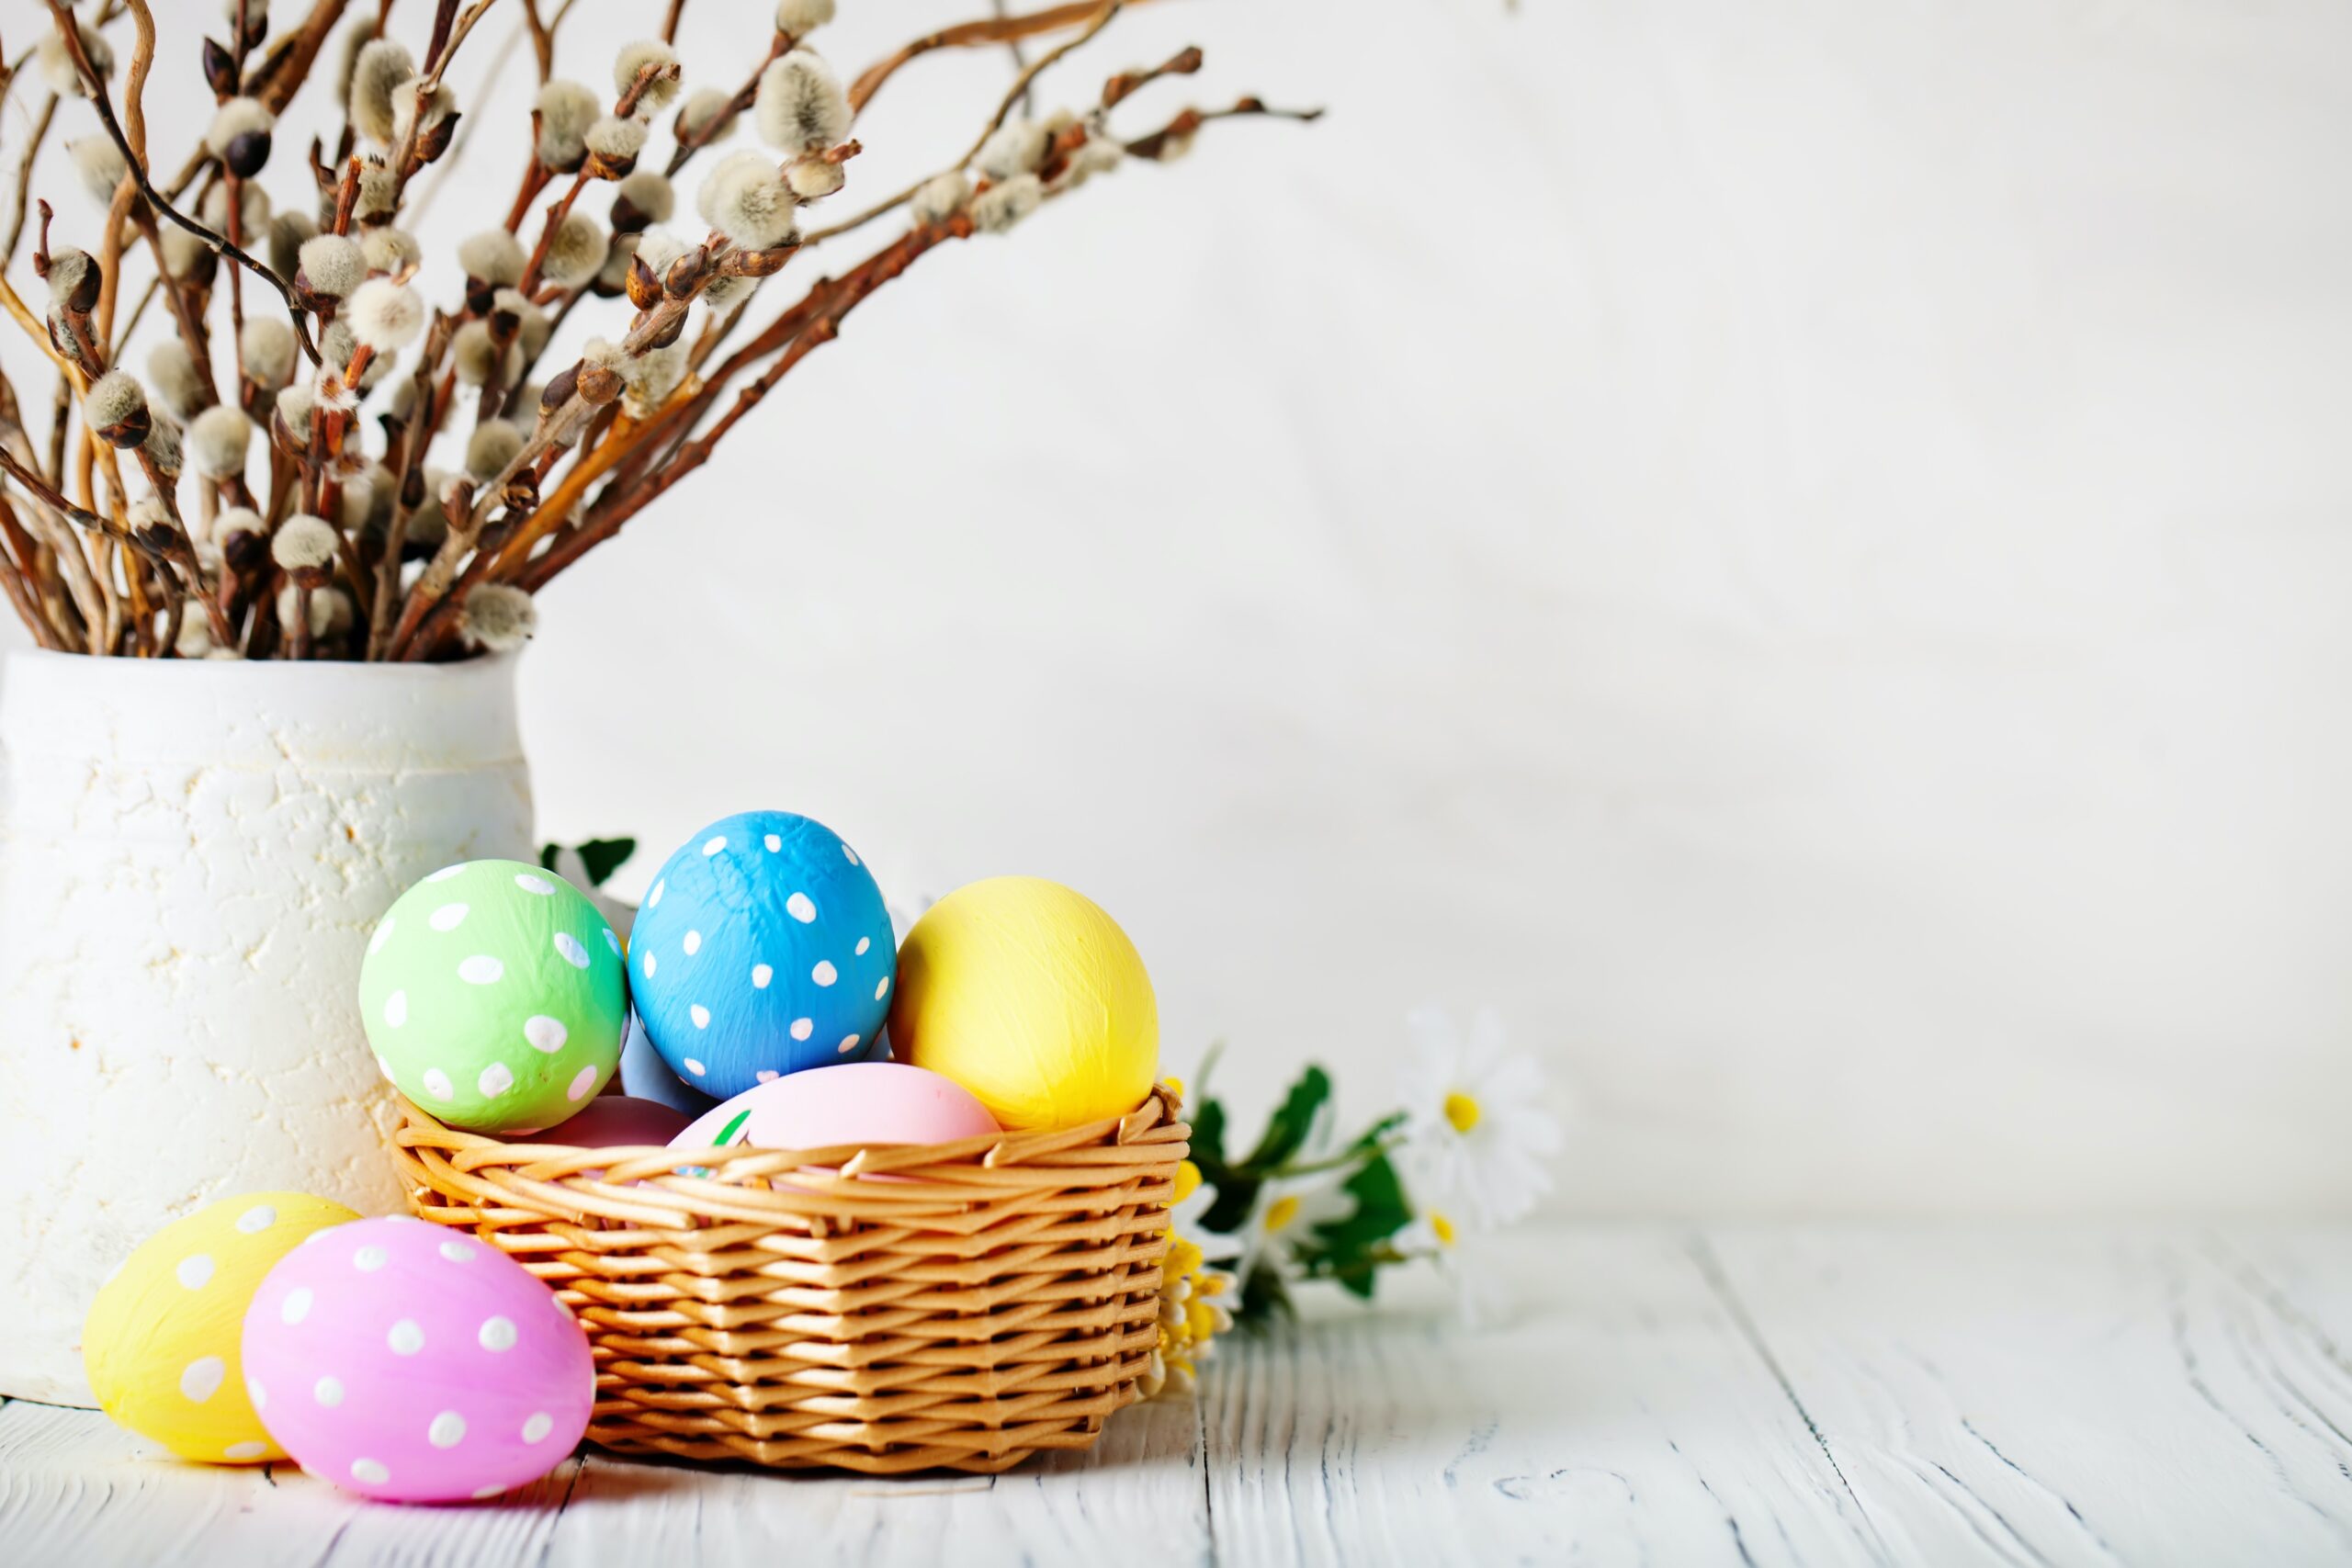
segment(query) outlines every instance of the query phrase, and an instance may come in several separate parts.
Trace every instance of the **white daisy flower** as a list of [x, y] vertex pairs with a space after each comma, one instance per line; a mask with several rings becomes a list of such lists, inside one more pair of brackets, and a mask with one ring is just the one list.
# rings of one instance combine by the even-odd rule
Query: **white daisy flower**
[[[1242, 1247], [1240, 1236], [1206, 1230], [1201, 1222], [1216, 1198], [1216, 1190], [1205, 1185], [1198, 1166], [1189, 1159], [1181, 1162], [1175, 1182], [1176, 1198], [1170, 1210], [1170, 1227], [1179, 1237], [1188, 1238], [1201, 1249], [1206, 1261], [1223, 1265], [1239, 1257]], [[1182, 1094], [1181, 1080], [1170, 1077], [1168, 1081]]]
[[1475, 1016], [1466, 1041], [1443, 1011], [1425, 1007], [1411, 1013], [1408, 1022], [1419, 1041], [1416, 1058], [1402, 1078], [1408, 1134], [1401, 1155], [1410, 1186], [1442, 1209], [1467, 1216], [1477, 1227], [1493, 1228], [1522, 1218], [1553, 1185], [1548, 1161], [1563, 1145], [1558, 1121], [1542, 1106], [1545, 1079], [1532, 1056], [1507, 1051], [1501, 1021], [1490, 1009]]
[[1238, 1233], [1240, 1256], [1235, 1273], [1245, 1280], [1263, 1263], [1286, 1285], [1299, 1280], [1306, 1271], [1296, 1248], [1314, 1242], [1313, 1227], [1342, 1221], [1353, 1213], [1356, 1201], [1340, 1185], [1345, 1171], [1333, 1171], [1301, 1179], [1269, 1181], [1262, 1189], [1248, 1221]]
[[1397, 1234], [1393, 1243], [1398, 1252], [1408, 1258], [1425, 1258], [1434, 1266], [1453, 1299], [1456, 1312], [1466, 1326], [1490, 1326], [1506, 1314], [1493, 1280], [1476, 1255], [1476, 1245], [1442, 1211], [1427, 1210]]

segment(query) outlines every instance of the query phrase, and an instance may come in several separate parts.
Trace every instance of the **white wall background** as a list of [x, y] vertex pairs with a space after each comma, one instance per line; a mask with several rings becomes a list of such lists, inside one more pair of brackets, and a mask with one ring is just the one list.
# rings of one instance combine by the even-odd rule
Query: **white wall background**
[[[1322, 125], [1219, 124], [1184, 165], [1127, 170], [1001, 241], [944, 251], [875, 300], [772, 401], [758, 430], [551, 591], [524, 683], [547, 832], [647, 839], [638, 878], [704, 819], [753, 804], [797, 807], [841, 828], [900, 889], [1027, 870], [1086, 888], [1123, 919], [1155, 968], [1171, 1066], [1226, 1038], [1227, 1085], [1254, 1102], [1306, 1056], [1331, 1064], [1353, 1109], [1382, 1108], [1413, 1002], [1493, 1003], [1551, 1066], [1575, 1115], [1560, 1202], [1585, 1213], [2341, 1209], [2352, 1201], [2352, 12], [2324, 1], [1524, 0], [1200, 0], [1149, 6], [1045, 84], [1046, 103], [1081, 99], [1106, 71], [1203, 43], [1209, 70], [1138, 105], [1130, 125], [1245, 90], [1332, 106]], [[865, 121], [854, 202], [959, 150], [1005, 76], [995, 54], [913, 66]], [[424, 228], [453, 241], [511, 191], [514, 129], [484, 132]], [[852, 66], [973, 3], [847, 0], [829, 51]], [[564, 69], [592, 78], [658, 5], [582, 5]], [[695, 3], [686, 52], [740, 77], [724, 6]], [[6, 0], [12, 49], [32, 6]]]

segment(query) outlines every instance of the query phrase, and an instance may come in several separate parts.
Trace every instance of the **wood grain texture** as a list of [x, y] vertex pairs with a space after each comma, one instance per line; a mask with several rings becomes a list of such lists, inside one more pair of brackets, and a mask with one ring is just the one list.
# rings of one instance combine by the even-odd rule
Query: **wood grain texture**
[[1051, 1455], [1006, 1475], [871, 1479], [578, 1455], [535, 1486], [475, 1507], [407, 1508], [363, 1503], [289, 1468], [212, 1470], [181, 1464], [93, 1414], [20, 1404], [0, 1407], [0, 1564], [476, 1565], [625, 1563], [982, 1565], [1013, 1562], [1102, 1568], [1282, 1563], [2024, 1564], [2042, 1568], [2344, 1562], [2352, 1546], [2352, 1229], [1643, 1228], [1532, 1232], [1497, 1279], [1494, 1326], [1465, 1330], [1426, 1280], [1369, 1311], [1327, 1300], [1297, 1328], [1227, 1349], [1198, 1397], [1124, 1412], [1091, 1453]]
[[1703, 1253], [1751, 1320], [1894, 1561], [2082, 1565], [2342, 1562], [2352, 1548], [2352, 1378], [2303, 1331], [2215, 1262], [2194, 1233], [1931, 1228], [1921, 1231], [1733, 1231], [1709, 1236]]
[[1677, 1235], [1649, 1229], [1544, 1235], [1524, 1252], [1494, 1327], [1470, 1334], [1428, 1305], [1397, 1301], [1369, 1314], [1347, 1306], [1268, 1341], [1239, 1346], [1220, 1371], [1207, 1409], [1212, 1530], [1221, 1562], [1355, 1564], [1431, 1561], [1726, 1563], [1862, 1562], [1872, 1554], [1869, 1527], [1816, 1441]]

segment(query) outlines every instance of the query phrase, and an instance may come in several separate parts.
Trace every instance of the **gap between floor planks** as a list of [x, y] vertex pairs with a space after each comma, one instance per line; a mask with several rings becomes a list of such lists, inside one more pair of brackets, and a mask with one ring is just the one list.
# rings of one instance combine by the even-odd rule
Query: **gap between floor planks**
[[1051, 1456], [1007, 1477], [873, 1481], [579, 1458], [502, 1506], [428, 1510], [365, 1506], [301, 1475], [205, 1471], [142, 1456], [143, 1446], [87, 1414], [15, 1404], [0, 1411], [0, 1561], [282, 1563], [772, 1562], [780, 1545], [798, 1562], [1065, 1562], [1113, 1568], [1218, 1562], [1532, 1562], [2129, 1563], [2335, 1561], [2352, 1550], [2352, 1233], [2331, 1227], [2230, 1233], [1981, 1227], [1577, 1229], [1523, 1233], [1502, 1272], [1517, 1307], [1505, 1327], [1467, 1337], [1415, 1292], [1367, 1314], [1340, 1303], [1298, 1333], [1230, 1349], [1201, 1398], [1123, 1413], [1091, 1454]]

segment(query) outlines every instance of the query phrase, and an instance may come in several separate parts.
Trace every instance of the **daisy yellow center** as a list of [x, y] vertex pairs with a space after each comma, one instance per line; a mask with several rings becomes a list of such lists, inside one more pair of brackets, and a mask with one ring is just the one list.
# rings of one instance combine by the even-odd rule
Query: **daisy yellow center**
[[1180, 1203], [1191, 1196], [1202, 1183], [1202, 1173], [1194, 1162], [1186, 1160], [1180, 1162], [1174, 1180], [1173, 1201]]
[[1300, 1208], [1300, 1200], [1295, 1195], [1284, 1195], [1270, 1204], [1264, 1219], [1264, 1228], [1269, 1232], [1280, 1232], [1295, 1220]]
[[1444, 1213], [1430, 1210], [1429, 1216], [1431, 1231], [1441, 1247], [1451, 1247], [1457, 1238], [1455, 1226]]
[[1442, 1103], [1442, 1112], [1446, 1120], [1458, 1134], [1468, 1134], [1482, 1119], [1482, 1109], [1476, 1098], [1456, 1089], [1447, 1094]]

